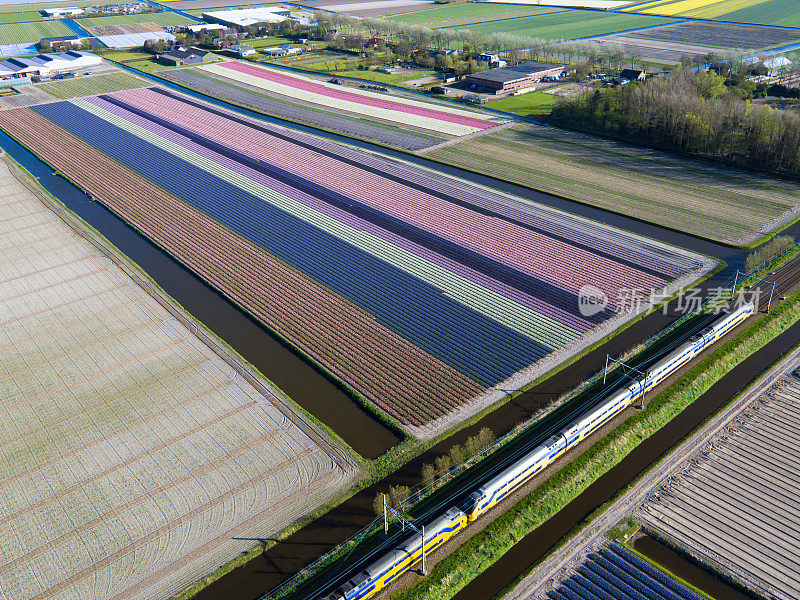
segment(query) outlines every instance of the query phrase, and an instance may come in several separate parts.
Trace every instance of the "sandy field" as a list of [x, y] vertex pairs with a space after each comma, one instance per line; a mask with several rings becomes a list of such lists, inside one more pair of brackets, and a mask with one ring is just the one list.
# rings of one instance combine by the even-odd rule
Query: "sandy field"
[[0, 176], [0, 392], [0, 599], [5, 600], [60, 599], [167, 599], [265, 537], [269, 537], [338, 494], [351, 484], [357, 472], [350, 459], [305, 421], [279, 393], [249, 371], [147, 284], [144, 276], [95, 238], [84, 237], [85, 227], [51, 203], [15, 166], [0, 160]]

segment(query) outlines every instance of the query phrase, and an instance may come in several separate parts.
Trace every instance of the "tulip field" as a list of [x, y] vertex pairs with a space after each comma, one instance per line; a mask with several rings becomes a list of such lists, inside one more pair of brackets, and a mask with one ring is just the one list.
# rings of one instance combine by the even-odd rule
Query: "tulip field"
[[[621, 290], [660, 289], [673, 280], [701, 267], [702, 261], [694, 255], [596, 223], [395, 162], [288, 129], [251, 120], [161, 88], [143, 88], [0, 112], [0, 126], [75, 181], [313, 360], [407, 427], [420, 427], [451, 412], [466, 401], [516, 377], [555, 352], [577, 346], [617, 312]], [[578, 309], [581, 289], [590, 283], [609, 297], [607, 309], [586, 316]]]
[[492, 127], [497, 124], [492, 117], [464, 109], [349, 87], [319, 81], [287, 72], [235, 61], [203, 65], [198, 69], [275, 94], [327, 108], [395, 123], [413, 126], [421, 129], [456, 136], [461, 136]]

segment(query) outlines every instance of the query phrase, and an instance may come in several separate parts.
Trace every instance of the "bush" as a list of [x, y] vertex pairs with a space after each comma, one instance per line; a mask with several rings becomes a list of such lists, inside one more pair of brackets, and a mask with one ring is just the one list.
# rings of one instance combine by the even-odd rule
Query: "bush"
[[748, 274], [764, 263], [772, 259], [776, 256], [790, 247], [794, 244], [794, 237], [787, 235], [783, 235], [775, 238], [763, 245], [755, 251], [748, 255], [745, 261], [745, 270]]

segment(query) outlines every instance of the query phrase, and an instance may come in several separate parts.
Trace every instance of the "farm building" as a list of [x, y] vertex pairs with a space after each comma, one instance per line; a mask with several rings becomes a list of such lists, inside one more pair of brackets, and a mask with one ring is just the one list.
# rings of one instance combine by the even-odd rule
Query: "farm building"
[[217, 31], [223, 31], [227, 28], [223, 25], [218, 23], [200, 23], [187, 25], [183, 28], [184, 31], [194, 33]]
[[261, 51], [265, 54], [272, 56], [282, 56], [289, 55], [298, 54], [302, 53], [303, 49], [299, 47], [293, 46], [289, 44], [283, 44], [278, 46], [265, 48]]
[[645, 72], [641, 70], [635, 69], [629, 69], [627, 68], [622, 70], [619, 77], [626, 80], [631, 81], [644, 80], [646, 76]]
[[255, 48], [247, 45], [236, 44], [228, 46], [227, 50], [236, 53], [240, 58], [243, 57], [254, 55], [256, 52]]
[[281, 22], [289, 18], [290, 14], [290, 10], [279, 7], [256, 7], [252, 8], [237, 9], [206, 12], [202, 13], [202, 18], [206, 21], [212, 23], [217, 23], [228, 26], [246, 27], [260, 23], [276, 23]]
[[780, 56], [763, 60], [763, 64], [767, 69], [768, 75], [773, 76], [780, 74], [781, 71], [791, 68], [793, 64], [792, 61], [784, 56]]
[[192, 64], [202, 63], [209, 53], [194, 47], [178, 46], [174, 46], [169, 52], [159, 55], [158, 60], [163, 63], [173, 66], [180, 66]]
[[42, 16], [53, 18], [61, 18], [75, 16], [84, 14], [84, 8], [74, 7], [63, 7], [45, 8], [41, 10]]
[[506, 67], [507, 63], [505, 60], [501, 60], [498, 55], [485, 53], [483, 53], [477, 56], [476, 61], [479, 65], [486, 65], [492, 68]]
[[49, 77], [60, 74], [73, 72], [90, 67], [102, 64], [102, 58], [89, 52], [77, 51], [70, 51], [60, 54], [42, 54], [27, 58], [11, 58], [0, 62], [0, 81], [5, 82], [19, 83], [24, 79], [30, 80], [31, 77]]
[[76, 50], [81, 48], [83, 44], [83, 39], [76, 36], [67, 36], [63, 37], [55, 37], [43, 38], [38, 45], [40, 50], [46, 50], [52, 52], [63, 52], [74, 49]]
[[526, 62], [510, 67], [501, 67], [479, 73], [471, 74], [466, 77], [467, 83], [478, 87], [497, 92], [516, 90], [528, 87], [546, 77], [556, 77], [565, 71], [563, 66], [551, 64], [534, 62]]

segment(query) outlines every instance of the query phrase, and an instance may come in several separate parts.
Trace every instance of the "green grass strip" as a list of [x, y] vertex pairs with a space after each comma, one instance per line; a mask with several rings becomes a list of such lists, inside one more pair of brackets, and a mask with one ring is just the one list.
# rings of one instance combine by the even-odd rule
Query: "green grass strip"
[[442, 600], [451, 598], [471, 581], [492, 565], [523, 537], [529, 534], [573, 500], [638, 446], [642, 442], [670, 421], [703, 394], [732, 369], [775, 338], [800, 319], [800, 290], [770, 315], [764, 316], [700, 362], [685, 375], [658, 395], [643, 412], [635, 414], [558, 472], [437, 565], [431, 575], [393, 596], [393, 600]]

